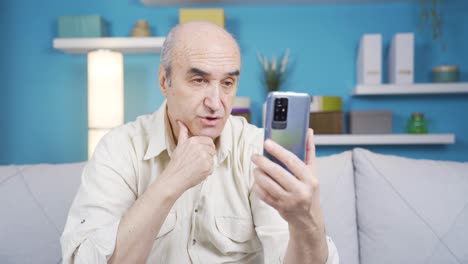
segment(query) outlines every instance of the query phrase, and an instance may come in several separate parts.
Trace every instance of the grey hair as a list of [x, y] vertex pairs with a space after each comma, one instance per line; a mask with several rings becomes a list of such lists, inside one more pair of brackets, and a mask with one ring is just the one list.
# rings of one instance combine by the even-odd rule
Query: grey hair
[[171, 29], [166, 38], [163, 44], [161, 51], [160, 60], [162, 65], [166, 72], [166, 81], [169, 87], [171, 86], [171, 69], [172, 55], [172, 51], [176, 43], [176, 31], [178, 30], [179, 26], [179, 25]]

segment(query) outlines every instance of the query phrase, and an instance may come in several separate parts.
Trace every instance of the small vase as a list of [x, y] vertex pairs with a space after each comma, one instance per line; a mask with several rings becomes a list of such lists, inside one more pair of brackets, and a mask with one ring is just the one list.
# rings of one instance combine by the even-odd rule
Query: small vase
[[423, 113], [412, 113], [411, 118], [408, 122], [408, 133], [413, 134], [427, 134], [428, 132], [428, 126]]
[[131, 34], [132, 37], [147, 37], [151, 36], [151, 34], [148, 23], [146, 20], [138, 20], [136, 23], [135, 27], [132, 29]]

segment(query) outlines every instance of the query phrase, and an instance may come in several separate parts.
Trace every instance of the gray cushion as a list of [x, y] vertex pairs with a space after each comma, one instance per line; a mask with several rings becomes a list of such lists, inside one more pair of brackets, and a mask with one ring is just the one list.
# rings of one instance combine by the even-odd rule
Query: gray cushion
[[355, 168], [356, 194], [361, 264], [386, 263], [468, 263], [468, 163], [433, 161], [435, 160], [419, 160], [393, 156], [376, 154], [363, 149], [355, 149], [353, 153], [353, 160]]
[[6, 181], [10, 178], [16, 176], [19, 170], [26, 166], [19, 166], [9, 165], [7, 166], [0, 166], [0, 184], [1, 184]]
[[0, 219], [0, 263], [61, 263], [60, 235], [63, 229], [68, 211], [79, 185], [81, 173], [85, 163], [75, 163], [73, 164], [47, 165], [43, 164], [23, 166], [0, 166], [0, 207], [2, 213]]
[[321, 189], [321, 202], [324, 213], [325, 222], [328, 235], [333, 239], [338, 250], [341, 264], [355, 264], [359, 263], [356, 215], [355, 198], [352, 157], [352, 152], [348, 151], [339, 154], [323, 157], [317, 159], [319, 177]]

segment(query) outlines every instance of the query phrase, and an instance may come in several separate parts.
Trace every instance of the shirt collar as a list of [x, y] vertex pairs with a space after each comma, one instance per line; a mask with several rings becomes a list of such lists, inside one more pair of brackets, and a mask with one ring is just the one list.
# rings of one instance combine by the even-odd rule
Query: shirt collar
[[234, 140], [233, 132], [234, 132], [232, 127], [231, 120], [231, 115], [226, 122], [226, 123], [223, 129], [219, 138], [219, 146], [217, 154], [218, 158], [218, 164], [220, 164], [226, 159], [228, 155], [232, 153], [233, 140]]
[[144, 156], [144, 160], [148, 160], [157, 156], [162, 152], [167, 149], [166, 142], [167, 135], [166, 130], [165, 120], [166, 112], [166, 102], [165, 100], [155, 114], [155, 118], [149, 130], [150, 135], [149, 136], [149, 140], [146, 151]]
[[[144, 160], [148, 160], [158, 156], [166, 149], [170, 157], [175, 146], [175, 141], [171, 129], [170, 123], [167, 116], [167, 107], [165, 100], [155, 114], [156, 115], [151, 130], [150, 128], [149, 142], [144, 156]], [[229, 117], [222, 131], [218, 141], [217, 158], [219, 164], [223, 162], [232, 151], [233, 131], [231, 121], [231, 117]]]

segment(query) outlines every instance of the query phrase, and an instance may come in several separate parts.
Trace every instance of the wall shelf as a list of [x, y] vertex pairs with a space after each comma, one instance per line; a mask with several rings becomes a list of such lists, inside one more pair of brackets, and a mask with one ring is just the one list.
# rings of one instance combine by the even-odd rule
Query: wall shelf
[[370, 135], [352, 134], [354, 135], [346, 134], [341, 135], [315, 135], [315, 145], [333, 145], [337, 146], [342, 145], [436, 145], [455, 144], [455, 134], [422, 134], [418, 135], [402, 134], [374, 134]]
[[399, 85], [395, 84], [369, 85], [360, 85], [356, 86], [353, 92], [353, 96], [361, 96], [384, 95], [413, 95], [436, 94], [457, 94], [468, 93], [468, 83], [422, 83], [420, 84]]
[[162, 45], [165, 39], [164, 37], [109, 37], [105, 38], [55, 38], [53, 41], [53, 47], [66, 53], [73, 54], [85, 54], [92, 50], [103, 49], [109, 49], [115, 51], [119, 51], [125, 54], [159, 53], [161, 51]]

